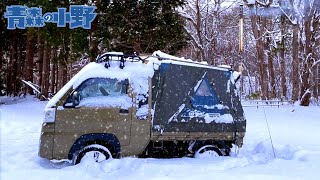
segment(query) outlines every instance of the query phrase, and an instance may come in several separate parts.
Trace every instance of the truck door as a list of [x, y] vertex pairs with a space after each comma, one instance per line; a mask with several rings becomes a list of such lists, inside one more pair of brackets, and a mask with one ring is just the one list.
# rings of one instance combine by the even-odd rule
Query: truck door
[[[114, 134], [120, 142], [121, 147], [130, 144], [130, 136], [132, 109], [132, 97], [128, 93], [128, 80], [120, 81], [116, 79], [100, 78], [91, 78], [83, 82], [67, 99], [63, 107], [57, 108], [55, 126], [54, 148], [54, 152], [57, 153], [63, 149], [70, 149], [70, 147], [82, 134], [103, 133], [107, 133]], [[79, 103], [76, 105], [72, 103], [74, 97], [78, 97]]]
[[[134, 102], [136, 103], [133, 108], [132, 119], [131, 134], [130, 145], [127, 147], [123, 147], [122, 150], [123, 155], [137, 154], [135, 155], [137, 155], [142, 153], [148, 144], [150, 140], [151, 130], [151, 113], [150, 109], [151, 105], [151, 92], [149, 91], [148, 95], [146, 94], [136, 94], [134, 98]], [[149, 90], [151, 87], [151, 79], [149, 79]]]

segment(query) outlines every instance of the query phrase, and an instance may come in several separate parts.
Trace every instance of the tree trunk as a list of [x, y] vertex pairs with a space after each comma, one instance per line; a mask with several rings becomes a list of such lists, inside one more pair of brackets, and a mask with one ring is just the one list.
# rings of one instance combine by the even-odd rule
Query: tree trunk
[[67, 64], [65, 63], [64, 62], [62, 69], [62, 84], [61, 88], [66, 84], [68, 80], [67, 76], [68, 76]]
[[17, 74], [16, 64], [17, 58], [17, 30], [15, 30], [10, 32], [10, 38], [11, 42], [10, 43], [10, 47], [9, 62], [7, 70], [7, 95], [12, 96], [10, 95], [15, 95], [15, 85]]
[[[12, 53], [10, 53], [9, 58], [8, 64], [6, 70], [6, 95], [9, 96], [11, 95], [12, 91], [11, 85], [12, 77], [11, 72], [12, 74], [12, 65], [13, 57]], [[11, 47], [10, 48], [11, 50]]]
[[56, 83], [54, 88], [54, 92], [57, 93], [59, 89], [59, 63], [57, 62], [55, 66], [55, 83]]
[[3, 55], [3, 48], [1, 43], [0, 45], [0, 96], [5, 95], [1, 92], [3, 92], [2, 90], [4, 89], [3, 85], [4, 83], [5, 75], [3, 65], [3, 57], [2, 59]]
[[69, 54], [69, 42], [67, 39], [65, 46], [65, 52], [64, 56], [63, 71], [62, 70], [63, 77], [63, 85], [65, 85], [68, 81], [68, 70]]
[[293, 30], [292, 49], [292, 83], [293, 87], [292, 94], [292, 99], [293, 101], [297, 101], [299, 97], [299, 87], [300, 83], [299, 76], [299, 25], [297, 24], [298, 25], [293, 25]]
[[[0, 96], [5, 95], [3, 92], [4, 89], [5, 91], [5, 85], [7, 76], [5, 66], [5, 59], [3, 57], [4, 53], [5, 55], [4, 40], [3, 40], [5, 37], [4, 33], [5, 31], [5, 27], [4, 25], [0, 25], [0, 37], [1, 41], [0, 42]], [[4, 10], [1, 9], [0, 12], [0, 24], [6, 23], [5, 22], [3, 16]], [[1, 7], [3, 7], [2, 5]]]
[[[3, 66], [2, 68], [3, 65], [3, 48], [1, 43], [0, 46], [0, 73], [1, 77], [2, 75]], [[1, 83], [0, 86], [2, 85]], [[0, 80], [1, 82], [1, 78]]]
[[[33, 67], [34, 49], [34, 36], [31, 30], [28, 30], [27, 33], [26, 51], [26, 64], [25, 69], [26, 67], [25, 76], [25, 80], [29, 81], [33, 81]], [[29, 94], [33, 95], [33, 91], [32, 88], [28, 87], [27, 88]]]
[[98, 44], [96, 38], [97, 24], [97, 20], [94, 20], [92, 23], [91, 28], [89, 45], [90, 61], [93, 62], [94, 62], [98, 54]]
[[[275, 75], [273, 61], [271, 49], [268, 54], [268, 65], [270, 84], [271, 87], [270, 98], [275, 98], [276, 96], [276, 92], [275, 79]], [[268, 38], [269, 43], [268, 44], [270, 43], [270, 38]]]
[[304, 25], [305, 31], [305, 58], [303, 67], [302, 78], [302, 83], [300, 92], [301, 100], [300, 105], [303, 106], [309, 106], [310, 102], [311, 93], [310, 90], [310, 69], [312, 65], [312, 61], [311, 60], [312, 56], [311, 39], [311, 17], [309, 20], [308, 17], [305, 21]]
[[312, 89], [313, 94], [312, 94], [314, 98], [318, 98], [318, 87], [317, 83], [319, 83], [318, 80], [318, 68], [317, 66], [313, 68], [312, 69], [312, 75], [313, 73], [312, 77], [312, 81], [314, 85]]
[[62, 88], [63, 84], [63, 72], [62, 74], [63, 70], [63, 66], [61, 61], [60, 60], [57, 70], [57, 91], [58, 91]]
[[263, 31], [259, 30], [265, 28], [265, 25], [261, 25], [264, 26], [259, 28], [258, 21], [261, 19], [263, 23], [261, 24], [264, 24], [265, 18], [257, 16], [258, 15], [254, 15], [251, 17], [252, 27], [253, 33], [256, 40], [256, 47], [258, 60], [259, 64], [260, 78], [261, 94], [261, 98], [263, 99], [267, 99], [268, 97], [268, 89], [267, 76], [265, 60], [264, 48], [264, 43], [262, 39], [262, 32]]
[[24, 65], [22, 59], [23, 49], [20, 42], [18, 41], [22, 41], [22, 38], [20, 33], [18, 33], [17, 45], [16, 54], [17, 58], [16, 67], [15, 81], [14, 86], [15, 92], [15, 96], [18, 96], [21, 92], [21, 80], [22, 72], [22, 68]]
[[55, 94], [56, 92], [56, 87], [55, 89], [56, 85], [56, 77], [55, 79], [56, 75], [55, 76], [56, 69], [56, 65], [55, 63], [51, 63], [50, 78], [50, 93]]
[[280, 74], [281, 78], [282, 96], [285, 98], [287, 98], [287, 92], [286, 77], [285, 60], [285, 18], [282, 14], [281, 19], [281, 33], [282, 37], [281, 39], [280, 56]]
[[317, 80], [316, 78], [317, 93], [315, 97], [316, 97], [319, 103], [320, 103], [320, 65], [318, 64], [316, 68], [316, 74]]
[[[38, 67], [38, 76], [36, 85], [37, 84], [38, 84], [40, 88], [41, 86], [42, 88], [42, 77], [43, 61], [44, 51], [44, 47], [42, 38], [40, 34], [38, 34], [38, 41], [37, 39], [38, 48], [37, 52], [38, 56], [37, 65], [38, 65], [37, 69]], [[40, 98], [41, 98], [41, 96], [37, 97]], [[43, 89], [39, 90], [42, 91], [42, 90]]]
[[202, 26], [201, 15], [200, 4], [200, 0], [196, 0], [196, 30], [199, 41], [199, 44], [203, 47], [196, 47], [198, 48], [197, 55], [197, 59], [198, 57], [197, 61], [202, 61], [204, 58], [203, 40], [202, 37]]
[[[6, 95], [9, 96], [11, 95], [11, 78], [12, 66], [11, 68], [12, 64], [11, 66], [13, 60], [12, 53], [10, 53], [9, 56], [9, 61], [7, 62], [6, 75]], [[13, 45], [10, 45], [10, 51], [12, 47], [11, 46]]]
[[50, 83], [50, 92], [53, 94], [57, 93], [56, 92], [56, 69], [57, 63], [55, 61], [57, 57], [57, 51], [56, 47], [53, 47], [51, 53], [51, 64], [50, 79], [51, 80]]
[[[273, 62], [273, 49], [274, 49], [272, 45], [271, 44], [271, 40], [270, 36], [267, 36], [266, 39], [265, 46], [265, 50], [267, 51], [266, 55], [267, 53], [268, 68], [270, 85], [270, 93], [268, 93], [268, 97], [273, 98], [277, 97], [276, 96], [276, 91], [275, 78], [275, 74]], [[272, 25], [272, 20], [269, 20], [268, 23], [269, 27], [273, 26]], [[263, 25], [266, 26], [266, 23]]]
[[44, 44], [43, 62], [42, 74], [41, 93], [46, 97], [48, 97], [49, 85], [50, 66], [50, 58], [51, 48], [47, 41], [45, 41]]

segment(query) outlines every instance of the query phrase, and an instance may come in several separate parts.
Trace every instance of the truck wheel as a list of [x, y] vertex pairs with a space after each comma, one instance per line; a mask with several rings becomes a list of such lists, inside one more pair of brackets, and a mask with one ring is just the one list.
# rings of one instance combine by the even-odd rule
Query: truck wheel
[[211, 158], [221, 156], [223, 155], [219, 149], [219, 148], [216, 147], [212, 145], [207, 145], [203, 146], [196, 151], [194, 155], [195, 158]]
[[81, 163], [79, 162], [88, 161], [95, 162], [99, 163], [105, 160], [112, 159], [112, 156], [109, 150], [105, 147], [101, 145], [97, 144], [94, 144], [87, 146], [82, 149], [76, 153], [75, 154], [73, 160], [73, 162], [75, 165]]

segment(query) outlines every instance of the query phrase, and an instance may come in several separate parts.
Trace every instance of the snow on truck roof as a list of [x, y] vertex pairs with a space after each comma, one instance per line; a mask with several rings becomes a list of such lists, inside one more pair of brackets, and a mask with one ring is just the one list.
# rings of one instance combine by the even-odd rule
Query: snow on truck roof
[[[146, 63], [129, 61], [126, 61], [124, 69], [119, 68], [119, 61], [110, 61], [110, 67], [106, 68], [104, 63], [100, 63], [92, 62], [88, 64], [84, 67], [66, 84], [56, 93], [54, 97], [50, 99], [45, 108], [46, 109], [53, 107], [65, 94], [70, 88], [75, 89], [84, 81], [91, 78], [108, 78], [122, 80], [128, 79], [132, 86], [134, 92], [138, 94], [146, 94], [148, 91], [148, 79], [153, 76], [154, 72], [154, 64], [168, 63], [173, 64], [189, 66], [193, 66], [203, 68], [207, 68], [220, 70], [224, 71], [228, 71], [231, 69], [220, 67], [215, 67], [196, 62], [189, 59], [180, 58], [164, 53], [160, 51], [156, 51], [151, 56], [146, 58]], [[99, 56], [107, 54], [117, 55], [121, 56], [124, 53], [120, 52], [109, 52]], [[110, 60], [116, 60], [115, 58]]]
[[137, 93], [146, 93], [148, 90], [148, 78], [153, 76], [153, 70], [152, 65], [133, 62], [127, 62], [125, 65], [125, 70], [119, 68], [119, 62], [114, 62], [110, 61], [110, 66], [107, 70], [103, 63], [92, 62], [87, 65], [83, 68], [66, 84], [57, 93], [48, 103], [46, 106], [46, 109], [56, 105], [56, 104], [64, 95], [70, 88], [76, 89], [81, 83], [87, 79], [99, 77], [104, 78], [108, 78], [122, 80], [128, 79], [132, 83], [133, 91]]

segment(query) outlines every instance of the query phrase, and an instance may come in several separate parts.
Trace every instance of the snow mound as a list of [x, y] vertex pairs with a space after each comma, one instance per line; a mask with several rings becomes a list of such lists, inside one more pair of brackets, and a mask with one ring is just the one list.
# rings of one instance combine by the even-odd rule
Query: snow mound
[[[244, 108], [247, 118], [248, 125], [243, 147], [239, 149], [233, 146], [231, 157], [219, 157], [212, 159], [179, 158], [167, 159], [155, 159], [151, 158], [143, 159], [131, 157], [110, 160], [99, 163], [83, 163], [73, 166], [65, 162], [53, 162], [38, 157], [39, 136], [43, 118], [43, 109], [46, 102], [26, 98], [17, 103], [0, 105], [0, 179], [34, 179], [38, 180], [47, 179], [95, 179], [216, 179], [291, 179], [305, 179], [318, 180], [320, 175], [320, 150], [318, 130], [320, 126], [319, 116], [320, 108], [315, 106], [307, 107], [298, 107], [286, 105], [278, 107], [264, 107], [268, 119], [276, 155], [274, 159], [273, 152], [266, 128], [263, 108], [249, 107]], [[297, 109], [292, 112], [293, 108]]]
[[27, 96], [20, 96], [22, 97], [16, 96], [17, 97], [5, 96], [0, 96], [0, 105], [5, 105], [3, 104], [7, 105], [21, 103], [33, 101], [38, 101], [40, 100], [35, 97], [30, 95], [25, 95]]

